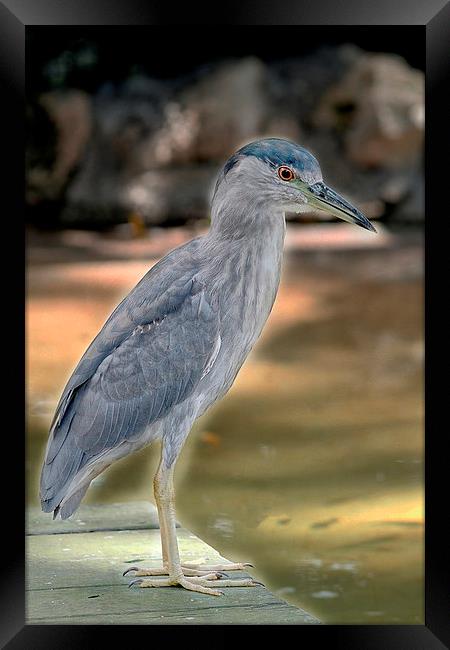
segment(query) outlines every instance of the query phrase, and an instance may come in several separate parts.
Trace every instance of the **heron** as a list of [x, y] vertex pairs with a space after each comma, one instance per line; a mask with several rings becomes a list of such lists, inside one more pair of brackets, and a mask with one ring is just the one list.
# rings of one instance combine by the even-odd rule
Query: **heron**
[[92, 480], [116, 461], [156, 441], [160, 441], [160, 459], [152, 482], [160, 525], [162, 564], [160, 568], [140, 569], [134, 566], [123, 574], [134, 572], [132, 584], [144, 587], [182, 586], [186, 589], [211, 595], [222, 595], [221, 587], [258, 585], [252, 578], [232, 579], [224, 571], [243, 571], [248, 564], [236, 563], [208, 565], [182, 563], [177, 545], [175, 507], [174, 472], [176, 462], [195, 420], [227, 393], [258, 338], [272, 309], [280, 283], [286, 212], [319, 209], [370, 231], [376, 231], [370, 221], [352, 204], [324, 183], [319, 162], [308, 150], [292, 141], [278, 138], [265, 138], [246, 144], [230, 157], [218, 175], [211, 201], [211, 222], [208, 232], [172, 250], [153, 266], [114, 310], [80, 360], [63, 391], [51, 424], [40, 481], [40, 495], [42, 510], [65, 519], [76, 511]]

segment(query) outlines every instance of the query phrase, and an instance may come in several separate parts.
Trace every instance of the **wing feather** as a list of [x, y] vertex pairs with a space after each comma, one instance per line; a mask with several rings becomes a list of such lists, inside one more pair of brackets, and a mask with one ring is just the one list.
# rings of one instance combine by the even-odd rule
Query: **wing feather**
[[41, 494], [44, 510], [54, 509], [59, 505], [56, 501], [74, 476], [92, 457], [120, 444], [138, 438], [147, 426], [160, 419], [173, 407], [187, 398], [211, 368], [220, 348], [219, 318], [217, 306], [204, 285], [190, 271], [175, 279], [149, 303], [148, 296], [153, 293], [143, 280], [116, 309], [77, 366], [63, 393], [54, 418], [41, 479]]

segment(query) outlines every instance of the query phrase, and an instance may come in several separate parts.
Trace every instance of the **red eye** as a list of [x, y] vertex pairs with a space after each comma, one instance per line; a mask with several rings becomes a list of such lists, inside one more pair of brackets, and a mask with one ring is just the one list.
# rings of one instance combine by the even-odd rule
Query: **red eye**
[[278, 175], [281, 179], [285, 181], [289, 181], [293, 179], [294, 178], [294, 174], [292, 170], [288, 167], [284, 166], [282, 166], [278, 168]]

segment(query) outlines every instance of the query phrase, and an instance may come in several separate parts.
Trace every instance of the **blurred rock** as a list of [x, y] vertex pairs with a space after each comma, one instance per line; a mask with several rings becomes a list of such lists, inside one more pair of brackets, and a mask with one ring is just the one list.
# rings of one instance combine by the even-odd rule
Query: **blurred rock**
[[[27, 157], [27, 201], [30, 206], [46, 198], [45, 213], [52, 201], [63, 225], [108, 225], [127, 222], [131, 215], [147, 224], [175, 223], [208, 217], [210, 194], [218, 169], [231, 153], [251, 139], [273, 136], [286, 137], [303, 144], [320, 160], [325, 180], [357, 205], [366, 208], [369, 218], [422, 219], [418, 177], [423, 141], [423, 74], [409, 67], [398, 55], [369, 54], [351, 45], [321, 49], [305, 57], [266, 64], [254, 57], [237, 58], [209, 64], [180, 79], [163, 81], [135, 75], [118, 87], [106, 82], [93, 98], [75, 89], [44, 94], [33, 111]], [[34, 132], [45, 133], [46, 137], [36, 137]]]
[[425, 189], [424, 174], [421, 169], [417, 169], [410, 182], [407, 191], [401, 201], [394, 208], [391, 215], [391, 221], [402, 223], [418, 223], [424, 220], [425, 210]]
[[319, 103], [314, 118], [314, 124], [318, 127], [332, 128], [342, 135], [347, 155], [351, 161], [362, 167], [378, 167], [395, 168], [414, 164], [421, 155], [424, 135], [424, 78], [422, 73], [409, 67], [403, 59], [395, 55], [375, 54], [362, 54], [338, 83], [334, 83], [324, 94]]
[[[189, 215], [205, 216], [209, 208], [208, 187], [211, 183], [211, 169], [203, 169], [203, 163], [224, 160], [242, 143], [259, 135], [268, 119], [270, 104], [266, 91], [267, 73], [265, 66], [258, 59], [249, 58], [218, 65], [176, 92], [168, 85], [141, 77], [119, 89], [105, 87], [94, 102], [95, 127], [92, 139], [83, 167], [73, 182], [67, 194], [68, 205], [61, 216], [65, 223], [96, 217], [99, 222], [121, 218], [130, 211], [138, 209], [149, 223], [161, 223], [179, 211], [179, 218]], [[284, 130], [296, 134], [291, 125], [285, 124]], [[191, 168], [193, 163], [199, 164], [198, 171]], [[180, 165], [188, 165], [185, 170]]]
[[395, 173], [390, 174], [387, 180], [380, 188], [380, 196], [386, 203], [394, 205], [400, 203], [407, 195], [413, 182], [414, 170], [407, 169], [405, 170], [399, 170]]
[[91, 102], [89, 95], [80, 90], [48, 92], [40, 96], [38, 108], [34, 110], [45, 114], [49, 122], [48, 129], [54, 131], [54, 141], [51, 154], [47, 154], [51, 159], [51, 164], [48, 159], [46, 164], [37, 158], [29, 161], [27, 177], [28, 190], [34, 195], [36, 200], [43, 199], [57, 199], [63, 191], [69, 179], [71, 173], [81, 161], [83, 155], [92, 130]]
[[146, 225], [175, 224], [208, 218], [211, 194], [219, 167], [206, 165], [149, 170], [120, 185], [112, 183], [106, 177], [96, 193], [88, 194], [81, 200], [70, 199], [62, 215], [65, 225], [79, 225], [83, 223], [110, 224], [133, 220], [138, 215]]
[[160, 162], [153, 146], [155, 134], [162, 126], [164, 118], [164, 109], [169, 93], [165, 85], [161, 82], [136, 76], [119, 88], [106, 84], [94, 99], [93, 106], [94, 126], [91, 138], [82, 167], [74, 179], [67, 193], [67, 205], [62, 214], [62, 221], [66, 223], [91, 219], [95, 222], [113, 222], [126, 216], [120, 198], [124, 185], [150, 167], [157, 166]]
[[201, 165], [148, 171], [135, 179], [124, 188], [120, 198], [121, 204], [141, 215], [147, 224], [157, 224], [163, 222], [177, 223], [197, 219], [208, 218], [211, 196], [219, 169], [215, 166]]
[[273, 111], [279, 116], [294, 117], [298, 124], [309, 130], [313, 127], [314, 117], [319, 101], [327, 90], [334, 84], [338, 83], [351, 68], [364, 54], [360, 49], [352, 45], [346, 45], [339, 47], [323, 47], [303, 58], [295, 58], [274, 62], [269, 65], [270, 75], [270, 93], [272, 101]]
[[[178, 147], [172, 145], [172, 162], [192, 162], [221, 161], [243, 143], [257, 136], [265, 125], [270, 109], [270, 99], [266, 89], [268, 82], [268, 72], [266, 66], [259, 60], [253, 57], [223, 63], [201, 78], [194, 85], [183, 90], [168, 115], [167, 130], [161, 136], [161, 147], [165, 136], [169, 144], [178, 141]], [[181, 133], [182, 137], [176, 137], [176, 133]]]

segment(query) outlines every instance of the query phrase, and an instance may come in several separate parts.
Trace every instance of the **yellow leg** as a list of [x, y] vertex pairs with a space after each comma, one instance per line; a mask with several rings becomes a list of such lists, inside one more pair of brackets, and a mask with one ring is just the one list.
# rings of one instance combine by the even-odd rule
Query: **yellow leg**
[[175, 500], [173, 483], [174, 465], [167, 467], [162, 454], [160, 463], [154, 479], [154, 492], [159, 516], [164, 569], [158, 569], [140, 570], [134, 567], [125, 572], [136, 571], [135, 575], [159, 575], [168, 574], [168, 578], [135, 580], [130, 585], [137, 584], [141, 587], [158, 587], [180, 585], [187, 589], [211, 595], [221, 595], [223, 592], [207, 587], [211, 580], [215, 580], [215, 586], [255, 586], [259, 584], [251, 579], [235, 580], [221, 580], [221, 573], [211, 572], [206, 565], [204, 571], [199, 570], [200, 566], [184, 568], [181, 564], [178, 548], [176, 533]]
[[162, 552], [162, 557], [163, 565], [164, 569], [168, 569], [168, 554], [166, 542], [167, 536], [167, 532], [165, 528], [165, 522], [160, 501], [157, 496], [157, 491], [158, 487], [156, 477], [160, 471], [162, 461], [162, 457], [156, 474], [154, 480], [154, 491], [156, 506], [157, 506], [160, 529], [161, 544]]
[[169, 575], [176, 577], [182, 576], [181, 566], [176, 535], [176, 528], [173, 479], [174, 466], [167, 468], [162, 457], [157, 472], [154, 479], [154, 493], [160, 520], [161, 538], [163, 551], [166, 555]]

